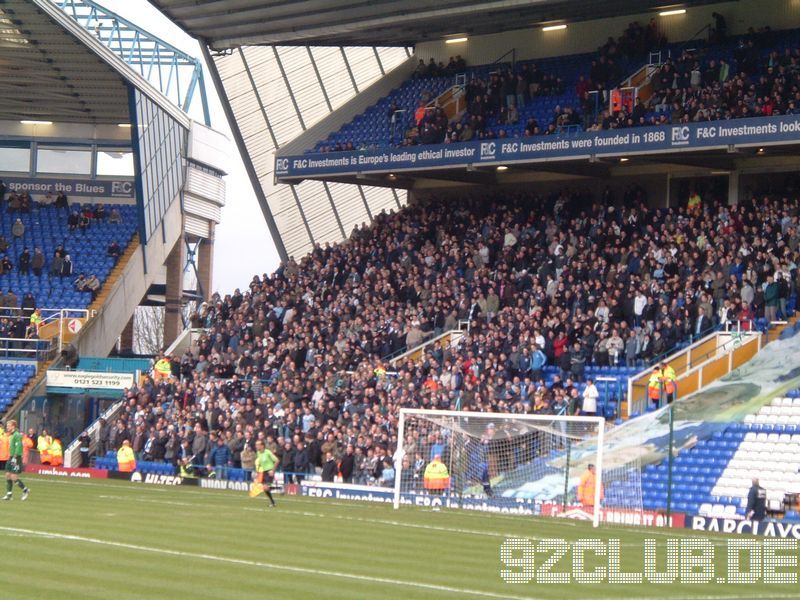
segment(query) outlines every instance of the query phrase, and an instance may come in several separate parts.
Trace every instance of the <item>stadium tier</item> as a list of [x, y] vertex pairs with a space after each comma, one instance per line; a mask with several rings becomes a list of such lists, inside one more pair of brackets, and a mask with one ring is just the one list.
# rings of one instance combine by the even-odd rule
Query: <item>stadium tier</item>
[[[461, 68], [445, 67], [446, 74], [431, 77], [429, 68], [420, 69], [418, 76], [406, 82], [308, 152], [344, 151], [430, 143], [454, 143], [471, 139], [563, 135], [579, 131], [800, 113], [800, 106], [791, 90], [797, 84], [799, 54], [797, 48], [800, 32], [792, 30], [733, 37], [715, 45], [703, 40], [653, 46], [625, 53], [620, 43], [604, 45], [598, 53], [519, 61], [512, 65], [499, 63]], [[612, 113], [607, 93], [648, 62], [647, 51], [656, 51], [649, 60], [658, 65], [651, 78], [651, 88], [641, 94], [642, 106], [631, 106]], [[437, 97], [455, 85], [463, 85], [466, 102], [464, 113], [449, 119], [433, 110], [417, 115], [420, 104], [433, 107]], [[392, 121], [393, 110], [400, 111]]]
[[35, 365], [26, 363], [0, 363], [0, 414], [5, 413], [6, 409], [11, 405], [28, 382], [36, 373], [36, 369]]
[[[786, 494], [800, 494], [800, 480], [797, 473], [800, 468], [800, 390], [793, 390], [785, 397], [775, 398], [770, 405], [762, 407], [756, 414], [747, 416], [743, 423], [734, 423], [676, 458], [673, 476], [673, 510], [702, 516], [744, 518], [748, 492], [754, 477], [768, 490], [767, 501], [770, 509], [783, 511]], [[642, 475], [644, 507], [648, 509], [663, 509], [667, 502], [667, 463], [645, 467]], [[800, 520], [796, 507], [792, 505], [784, 518]]]
[[[206, 329], [193, 348], [174, 359], [171, 369], [182, 381], [149, 386], [133, 395], [160, 425], [151, 431], [134, 425], [135, 402], [126, 410], [121, 431], [144, 458], [146, 440], [156, 439], [160, 458], [167, 443], [174, 447], [169, 461], [178, 461], [176, 446], [183, 439], [200, 440], [189, 454], [198, 469], [205, 469], [207, 454], [220, 437], [230, 450], [233, 467], [242, 467], [241, 449], [252, 440], [246, 431], [262, 431], [283, 461], [282, 470], [299, 473], [321, 465], [327, 447], [341, 455], [349, 442], [373, 462], [393, 448], [399, 407], [456, 409], [533, 414], [598, 414], [613, 418], [632, 374], [723, 325], [739, 322], [749, 329], [754, 320], [788, 315], [793, 308], [797, 282], [791, 275], [797, 254], [796, 201], [751, 199], [731, 208], [707, 195], [700, 210], [646, 208], [641, 190], [631, 189], [624, 209], [611, 211], [595, 202], [591, 194], [557, 192], [544, 197], [520, 195], [463, 200], [456, 211], [448, 201], [423, 201], [396, 214], [377, 217], [374, 227], [357, 229], [347, 243], [316, 250], [298, 262], [291, 260], [270, 277], [254, 278], [247, 291], [215, 297], [191, 318], [193, 327]], [[459, 342], [451, 346], [425, 342], [454, 329], [464, 324]], [[766, 271], [763, 251], [779, 243], [784, 251]], [[375, 465], [369, 477], [376, 481], [381, 468]], [[198, 422], [210, 437], [193, 429]]]
[[[92, 301], [91, 291], [77, 291], [75, 281], [82, 272], [88, 278], [95, 274], [102, 286], [115, 264], [115, 259], [108, 254], [109, 246], [115, 241], [120, 245], [120, 255], [130, 242], [137, 227], [136, 207], [132, 205], [105, 205], [105, 215], [102, 219], [88, 218], [85, 228], [78, 223], [70, 225], [70, 220], [79, 220], [78, 212], [85, 209], [79, 205], [71, 205], [69, 211], [51, 206], [41, 207], [35, 204], [26, 212], [6, 210], [7, 203], [3, 202], [3, 209], [0, 213], [0, 233], [8, 246], [0, 255], [9, 259], [11, 266], [0, 274], [0, 288], [5, 295], [12, 290], [20, 303], [26, 294], [32, 293], [36, 307], [59, 308], [87, 308]], [[44, 265], [39, 276], [35, 271], [33, 258], [38, 248], [44, 256]], [[53, 260], [57, 250], [65, 260], [69, 256], [71, 267], [53, 267]], [[23, 273], [20, 268], [20, 256], [28, 249], [30, 265]], [[108, 220], [112, 211], [118, 211], [122, 222], [113, 223]]]

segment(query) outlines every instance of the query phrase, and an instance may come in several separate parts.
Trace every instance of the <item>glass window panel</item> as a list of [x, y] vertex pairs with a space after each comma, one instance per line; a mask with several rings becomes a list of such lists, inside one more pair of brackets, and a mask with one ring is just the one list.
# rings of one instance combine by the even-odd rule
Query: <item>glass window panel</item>
[[81, 149], [83, 150], [39, 147], [37, 154], [37, 171], [41, 173], [75, 174], [84, 175], [90, 175], [91, 171], [92, 153], [90, 149]]
[[19, 172], [28, 173], [30, 169], [30, 148], [22, 148], [0, 147], [0, 171], [11, 172]]
[[133, 152], [127, 150], [123, 151], [107, 150], [99, 149], [97, 155], [97, 175], [102, 176], [134, 176]]

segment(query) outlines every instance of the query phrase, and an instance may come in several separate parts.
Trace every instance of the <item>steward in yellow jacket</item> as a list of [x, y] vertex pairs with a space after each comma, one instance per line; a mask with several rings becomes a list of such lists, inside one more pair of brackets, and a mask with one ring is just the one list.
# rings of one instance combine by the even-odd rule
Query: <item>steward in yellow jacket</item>
[[136, 468], [136, 460], [134, 452], [128, 440], [124, 440], [122, 445], [119, 449], [117, 453], [118, 470], [121, 472], [133, 472]]
[[450, 479], [447, 467], [441, 460], [440, 456], [436, 455], [430, 463], [426, 467], [424, 473], [424, 488], [430, 492], [435, 494], [440, 495], [450, 486]]
[[[595, 490], [596, 482], [595, 467], [593, 464], [589, 464], [586, 471], [581, 477], [577, 490], [577, 499], [579, 503], [586, 507], [594, 507], [595, 501]], [[601, 502], [604, 497], [604, 491], [601, 483], [600, 496]]]

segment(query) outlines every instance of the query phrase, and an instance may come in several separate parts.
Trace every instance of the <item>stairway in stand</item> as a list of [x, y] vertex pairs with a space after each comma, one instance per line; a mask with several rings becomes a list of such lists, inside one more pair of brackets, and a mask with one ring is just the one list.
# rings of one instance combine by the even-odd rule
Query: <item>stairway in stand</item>
[[89, 316], [95, 314], [103, 305], [115, 284], [120, 277], [130, 259], [139, 248], [139, 238], [138, 233], [133, 236], [124, 253], [122, 254], [100, 290], [96, 298], [89, 306]]

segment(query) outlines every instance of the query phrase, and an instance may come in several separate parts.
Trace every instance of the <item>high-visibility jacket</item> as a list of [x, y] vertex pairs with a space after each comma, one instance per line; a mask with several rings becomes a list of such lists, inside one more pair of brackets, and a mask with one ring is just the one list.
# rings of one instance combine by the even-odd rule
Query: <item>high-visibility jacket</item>
[[172, 372], [171, 364], [169, 360], [164, 357], [155, 363], [154, 369], [157, 375], [161, 377], [169, 377]]
[[118, 450], [117, 454], [118, 470], [121, 472], [133, 472], [136, 467], [136, 461], [133, 449], [129, 446], [123, 446]]
[[662, 377], [664, 385], [664, 390], [666, 394], [674, 394], [676, 387], [676, 375], [675, 370], [669, 365], [662, 370]]
[[0, 435], [0, 461], [7, 461], [10, 455], [9, 452], [9, 436], [3, 431]]
[[[581, 477], [577, 490], [577, 499], [583, 506], [594, 506], [595, 502], [595, 493], [596, 477], [594, 472], [587, 470]], [[601, 484], [600, 495], [600, 499], [604, 499], [604, 491]]]
[[660, 401], [661, 393], [662, 379], [663, 375], [660, 369], [656, 369], [651, 375], [648, 384], [648, 396], [651, 400]]
[[26, 434], [23, 434], [22, 438], [23, 448], [23, 461], [26, 465], [29, 461], [30, 451], [34, 446], [34, 443], [32, 438]]
[[53, 439], [49, 436], [39, 435], [37, 442], [37, 449], [40, 455], [40, 462], [43, 464], [50, 464], [49, 449]]
[[59, 439], [54, 439], [49, 448], [50, 462], [51, 466], [59, 466], [63, 465], [63, 451], [61, 443]]
[[428, 490], [441, 490], [448, 489], [450, 485], [450, 479], [448, 470], [445, 464], [437, 459], [435, 459], [427, 465], [424, 474], [424, 488]]
[[688, 208], [693, 211], [699, 210], [701, 203], [701, 199], [700, 195], [696, 192], [689, 196], [688, 203]]
[[171, 374], [171, 364], [169, 360], [165, 358], [163, 358], [156, 362], [155, 366], [155, 370], [160, 373], [165, 374]]
[[30, 323], [31, 325], [35, 325], [37, 330], [43, 321], [43, 320], [42, 316], [36, 312], [35, 312], [31, 315], [30, 319]]

